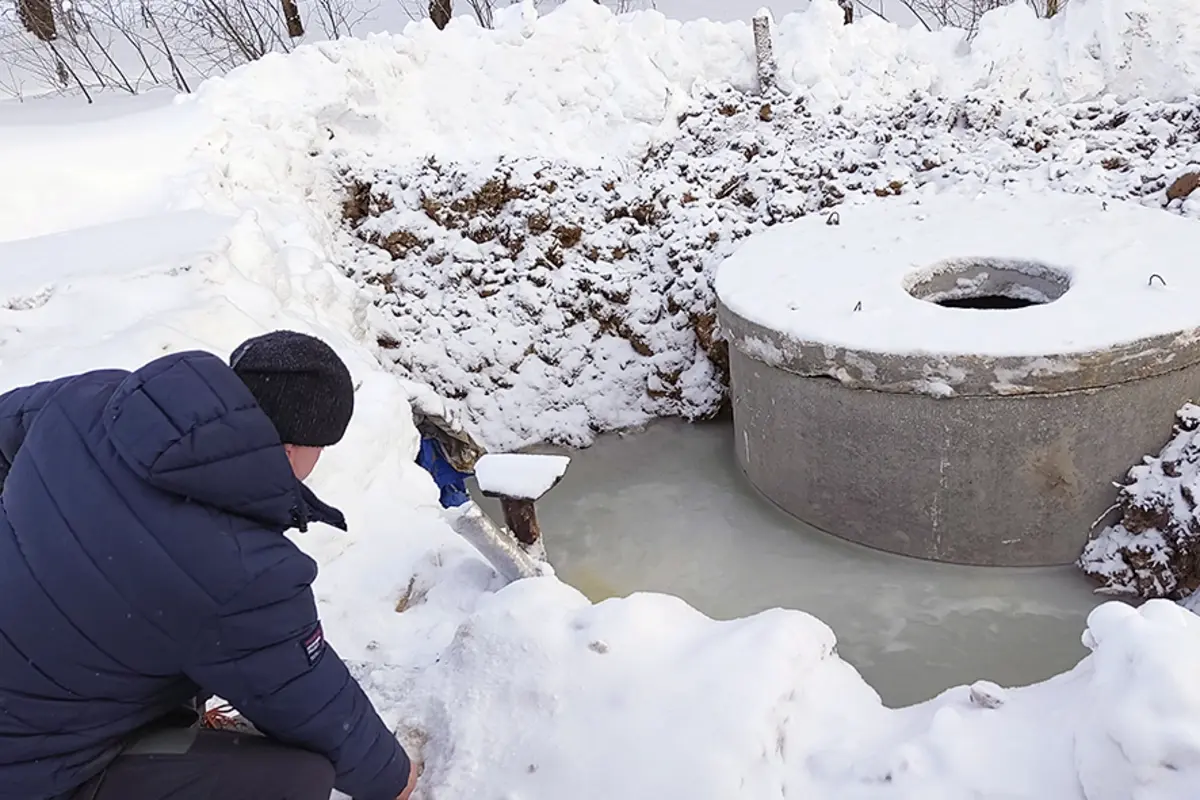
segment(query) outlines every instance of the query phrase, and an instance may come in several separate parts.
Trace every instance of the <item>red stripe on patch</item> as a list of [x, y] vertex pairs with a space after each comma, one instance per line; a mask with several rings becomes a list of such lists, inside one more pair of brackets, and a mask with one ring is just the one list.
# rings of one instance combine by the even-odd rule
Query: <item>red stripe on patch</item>
[[324, 639], [322, 626], [319, 622], [315, 630], [302, 640], [301, 644], [310, 665], [314, 665], [324, 651]]

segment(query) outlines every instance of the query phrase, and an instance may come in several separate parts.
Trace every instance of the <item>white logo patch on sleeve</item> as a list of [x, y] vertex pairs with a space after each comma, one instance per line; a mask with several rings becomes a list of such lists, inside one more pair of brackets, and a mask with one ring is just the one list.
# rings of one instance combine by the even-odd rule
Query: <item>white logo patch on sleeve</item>
[[319, 659], [325, 648], [325, 643], [322, 626], [319, 622], [315, 629], [302, 640], [302, 647], [309, 662], [310, 666], [315, 665]]

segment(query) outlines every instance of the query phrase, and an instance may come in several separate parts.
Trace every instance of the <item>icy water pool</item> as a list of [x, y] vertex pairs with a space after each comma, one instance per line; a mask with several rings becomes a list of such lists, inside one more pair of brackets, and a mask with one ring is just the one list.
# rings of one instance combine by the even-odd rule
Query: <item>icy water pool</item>
[[[975, 568], [932, 563], [881, 553], [827, 536], [780, 511], [750, 487], [733, 458], [732, 426], [726, 423], [689, 424], [663, 420], [639, 432], [602, 437], [592, 448], [575, 452], [567, 476], [538, 506], [549, 556], [560, 576], [595, 600], [646, 590], [675, 594], [714, 618], [729, 619], [776, 607], [804, 610], [826, 622], [837, 635], [839, 651], [892, 707], [923, 701], [952, 686], [984, 678], [1005, 686], [1032, 684], [1072, 668], [1087, 652], [1080, 640], [1088, 611], [1103, 601], [1074, 567], [1029, 569]], [[485, 499], [483, 506], [499, 520], [498, 506]], [[538, 452], [570, 452], [545, 447]]]

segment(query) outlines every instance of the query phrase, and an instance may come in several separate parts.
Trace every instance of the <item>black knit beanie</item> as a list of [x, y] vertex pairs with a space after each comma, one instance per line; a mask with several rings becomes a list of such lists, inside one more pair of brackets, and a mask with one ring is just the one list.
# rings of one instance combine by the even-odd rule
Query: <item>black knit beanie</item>
[[302, 333], [280, 330], [250, 339], [235, 349], [229, 364], [254, 395], [258, 404], [274, 424], [283, 443], [304, 446], [322, 447], [336, 444], [343, 436], [352, 416], [354, 403], [353, 383], [347, 367], [331, 347], [319, 339]]

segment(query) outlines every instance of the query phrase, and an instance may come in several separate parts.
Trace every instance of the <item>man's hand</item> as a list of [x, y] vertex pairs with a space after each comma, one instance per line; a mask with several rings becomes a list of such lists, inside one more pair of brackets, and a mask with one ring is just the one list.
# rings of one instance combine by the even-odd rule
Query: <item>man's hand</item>
[[409, 800], [415, 788], [418, 776], [418, 766], [413, 762], [410, 767], [410, 775], [406, 786], [396, 800]]

